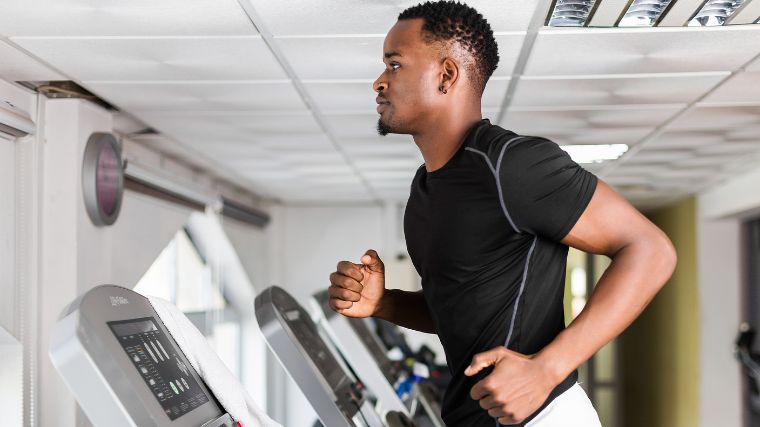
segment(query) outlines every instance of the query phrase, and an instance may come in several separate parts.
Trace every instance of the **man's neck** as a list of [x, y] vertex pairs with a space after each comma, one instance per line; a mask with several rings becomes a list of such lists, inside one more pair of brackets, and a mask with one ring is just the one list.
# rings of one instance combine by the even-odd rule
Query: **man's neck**
[[456, 118], [452, 117], [447, 117], [441, 120], [435, 125], [431, 126], [425, 132], [413, 136], [415, 143], [419, 148], [425, 162], [425, 167], [428, 172], [432, 172], [444, 166], [454, 155], [464, 142], [464, 139], [470, 129], [483, 119], [479, 109], [470, 114], [456, 115]]

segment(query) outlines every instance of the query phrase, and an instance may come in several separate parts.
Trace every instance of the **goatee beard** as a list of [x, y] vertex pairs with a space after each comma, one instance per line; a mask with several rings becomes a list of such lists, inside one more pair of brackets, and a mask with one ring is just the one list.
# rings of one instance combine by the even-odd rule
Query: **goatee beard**
[[382, 122], [382, 119], [378, 119], [377, 126], [377, 131], [379, 135], [384, 136], [392, 132], [392, 130], [389, 126]]

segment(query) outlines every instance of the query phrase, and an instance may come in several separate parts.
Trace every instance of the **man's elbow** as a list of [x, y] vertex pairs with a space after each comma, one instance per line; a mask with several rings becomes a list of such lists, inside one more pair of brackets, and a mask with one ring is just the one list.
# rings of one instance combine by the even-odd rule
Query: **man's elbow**
[[669, 280], [675, 270], [678, 260], [678, 255], [675, 247], [672, 242], [665, 233], [658, 229], [657, 237], [653, 241], [653, 247], [651, 251], [652, 255], [651, 259], [654, 264], [654, 269], [658, 276], [660, 276], [661, 288]]

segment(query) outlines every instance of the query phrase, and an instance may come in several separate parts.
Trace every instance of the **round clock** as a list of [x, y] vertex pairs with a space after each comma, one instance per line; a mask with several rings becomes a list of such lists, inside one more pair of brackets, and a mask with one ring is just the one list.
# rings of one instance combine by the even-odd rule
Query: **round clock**
[[85, 150], [82, 169], [82, 185], [85, 207], [90, 218], [96, 226], [112, 225], [118, 216], [120, 210], [124, 186], [124, 171], [120, 148], [118, 143], [114, 136], [108, 133], [93, 133], [88, 140]]

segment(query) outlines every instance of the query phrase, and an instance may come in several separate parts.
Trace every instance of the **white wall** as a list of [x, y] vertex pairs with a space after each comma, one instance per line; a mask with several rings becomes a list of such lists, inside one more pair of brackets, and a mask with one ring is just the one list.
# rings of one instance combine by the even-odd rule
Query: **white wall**
[[757, 190], [757, 185], [760, 180], [760, 167], [698, 196], [697, 252], [700, 308], [699, 341], [700, 386], [699, 395], [699, 418], [701, 427], [720, 425], [733, 426], [742, 426], [741, 372], [733, 353], [733, 344], [741, 318], [741, 290], [743, 278], [741, 225], [744, 220], [760, 212], [760, 194]]
[[144, 273], [174, 234], [184, 224], [191, 210], [126, 191], [119, 219], [113, 227], [94, 227], [85, 211], [81, 187], [81, 163], [88, 136], [95, 131], [112, 131], [112, 113], [90, 103], [76, 100], [54, 100], [46, 102], [43, 150], [40, 249], [40, 278], [38, 343], [38, 425], [81, 426], [85, 420], [76, 421], [76, 404], [47, 357], [50, 335], [63, 307], [84, 291], [101, 284], [111, 283], [129, 287]]
[[14, 307], [16, 305], [15, 278], [15, 199], [16, 195], [15, 186], [15, 142], [6, 141], [0, 138], [0, 201], [0, 249], [0, 293], [4, 296], [0, 301], [0, 326], [9, 331], [16, 331], [16, 319]]

